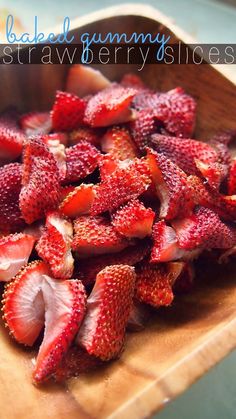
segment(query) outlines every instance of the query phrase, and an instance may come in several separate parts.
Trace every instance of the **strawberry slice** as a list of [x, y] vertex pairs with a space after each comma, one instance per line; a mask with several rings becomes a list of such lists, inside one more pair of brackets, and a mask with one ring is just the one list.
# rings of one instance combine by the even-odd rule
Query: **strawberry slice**
[[146, 89], [139, 89], [132, 102], [132, 104], [137, 111], [147, 110], [153, 112], [158, 105], [160, 93], [155, 92], [149, 89], [145, 88]]
[[108, 253], [118, 252], [128, 246], [129, 242], [119, 234], [106, 218], [101, 216], [81, 216], [75, 220], [74, 226], [75, 234], [72, 244], [72, 249], [77, 252], [78, 256], [88, 255], [92, 255]]
[[110, 210], [110, 211], [116, 209], [123, 204], [127, 202], [131, 199], [135, 199], [145, 191], [151, 183], [151, 179], [148, 173], [146, 163], [143, 161], [138, 159], [133, 161], [133, 163], [128, 165], [128, 167], [118, 167], [111, 175], [106, 177], [98, 186], [96, 192], [96, 196], [92, 205], [91, 212], [94, 215]]
[[85, 286], [89, 286], [94, 284], [97, 274], [103, 269], [107, 266], [114, 265], [124, 265], [135, 266], [139, 262], [145, 258], [150, 251], [150, 243], [144, 240], [138, 243], [134, 246], [130, 246], [126, 248], [120, 252], [113, 254], [105, 254], [101, 257], [102, 256], [97, 256], [79, 261], [79, 264], [77, 272], [77, 277], [80, 278]]
[[109, 154], [105, 154], [107, 155], [102, 155], [100, 160], [99, 163], [99, 169], [101, 181], [103, 181], [110, 175], [118, 168], [120, 167], [124, 168], [129, 166], [130, 162], [129, 160], [124, 161], [120, 161], [113, 157]]
[[229, 172], [227, 182], [227, 191], [229, 195], [235, 195], [236, 193], [236, 158], [233, 158], [230, 165]]
[[85, 141], [82, 141], [74, 146], [66, 149], [66, 165], [67, 167], [66, 176], [63, 183], [67, 183], [79, 181], [94, 171], [98, 165], [98, 163], [100, 156], [98, 149], [91, 144]]
[[43, 217], [47, 211], [55, 208], [59, 202], [60, 196], [59, 172], [56, 161], [54, 157], [47, 146], [43, 143], [41, 139], [35, 137], [28, 140], [24, 147], [23, 162], [22, 184], [23, 186], [20, 195], [20, 208], [24, 219], [29, 224]]
[[69, 137], [70, 143], [71, 146], [75, 145], [81, 141], [86, 141], [90, 143], [95, 146], [99, 146], [100, 142], [101, 134], [99, 129], [95, 129], [88, 127], [82, 126], [71, 132]]
[[75, 218], [81, 215], [87, 214], [89, 213], [96, 194], [96, 185], [90, 184], [81, 184], [80, 186], [76, 187], [68, 194], [66, 196], [60, 205], [59, 209], [60, 213], [66, 216], [71, 218]]
[[49, 272], [47, 267], [44, 262], [39, 261], [35, 261], [24, 269], [7, 287], [4, 294], [4, 303], [3, 310], [6, 323], [15, 339], [19, 342], [27, 345], [32, 346], [39, 335], [45, 322], [45, 328], [43, 340], [39, 352], [33, 374], [34, 381], [38, 383], [44, 380], [54, 373], [60, 363], [75, 335], [78, 331], [78, 329], [85, 313], [85, 294], [83, 286], [81, 282], [77, 280], [58, 281], [53, 279], [48, 276]]
[[199, 206], [191, 216], [181, 219], [172, 221], [172, 224], [176, 232], [177, 239], [180, 247], [189, 250], [197, 248], [213, 249], [212, 248], [224, 249], [232, 247], [236, 242], [236, 228], [232, 225], [227, 224], [220, 220], [219, 216], [208, 208], [200, 207]]
[[50, 135], [45, 135], [40, 137], [43, 143], [47, 145], [50, 151], [53, 155], [57, 163], [60, 179], [64, 179], [66, 177], [67, 167], [66, 162], [65, 145], [60, 142], [61, 136], [62, 135], [52, 134], [48, 134]]
[[24, 221], [21, 214], [19, 207], [19, 197], [21, 189], [22, 165], [18, 163], [11, 163], [0, 168], [0, 230], [3, 232], [14, 232], [24, 226]]
[[101, 147], [103, 152], [108, 153], [115, 158], [120, 160], [133, 159], [138, 156], [138, 152], [136, 147], [133, 142], [127, 129], [119, 127], [114, 127], [109, 129], [103, 137], [101, 141]]
[[126, 265], [113, 265], [106, 268], [97, 274], [95, 285], [88, 299], [88, 310], [81, 328], [76, 339], [77, 343], [86, 349], [89, 354], [97, 357], [105, 361], [112, 359], [118, 356], [123, 346], [125, 335], [125, 330], [131, 310], [136, 276], [133, 268]]
[[25, 137], [24, 133], [17, 124], [17, 115], [15, 111], [6, 111], [0, 114], [0, 159], [1, 165], [12, 161], [16, 159], [20, 156], [22, 152], [23, 144]]
[[169, 220], [174, 218], [180, 214], [186, 215], [190, 213], [193, 207], [192, 193], [187, 181], [187, 175], [176, 165], [170, 160], [163, 155], [157, 153], [150, 149], [149, 148], [147, 154], [149, 166], [156, 188], [157, 194], [160, 200], [161, 205], [160, 208], [160, 217]]
[[8, 281], [17, 274], [22, 267], [27, 263], [31, 253], [34, 245], [35, 239], [34, 237], [27, 234], [20, 233], [18, 234], [13, 234], [0, 238], [0, 281]]
[[220, 186], [222, 182], [226, 177], [228, 172], [228, 167], [225, 165], [221, 164], [217, 162], [213, 163], [205, 163], [200, 160], [196, 159], [195, 158], [195, 162], [197, 167], [199, 171], [206, 180], [210, 186], [211, 187], [217, 190], [219, 190]]
[[71, 131], [76, 128], [83, 124], [84, 117], [86, 105], [86, 101], [82, 99], [75, 95], [65, 92], [57, 91], [55, 101], [51, 112], [52, 126], [55, 131]]
[[150, 136], [158, 131], [158, 124], [154, 116], [153, 110], [148, 109], [148, 110], [144, 109], [137, 112], [136, 111], [136, 115], [135, 120], [130, 123], [130, 129], [132, 138], [137, 147], [140, 151], [144, 151], [145, 147], [150, 145]]
[[134, 87], [137, 89], [143, 89], [145, 88], [145, 84], [144, 83], [140, 77], [134, 73], [127, 73], [122, 77], [121, 82], [122, 86], [129, 87]]
[[89, 100], [85, 113], [85, 122], [89, 125], [93, 127], [104, 127], [115, 124], [118, 124], [132, 120], [133, 116], [132, 110], [130, 108], [131, 101], [137, 91], [133, 88], [123, 87], [120, 85], [114, 84], [109, 87], [105, 89], [98, 93]]
[[136, 200], [131, 200], [114, 214], [112, 218], [112, 224], [118, 232], [126, 237], [130, 238], [134, 238], [136, 237], [141, 239], [152, 234], [152, 227], [155, 215], [155, 212], [150, 208], [146, 208], [140, 201]]
[[153, 266], [147, 263], [143, 263], [137, 270], [137, 278], [135, 288], [135, 296], [138, 301], [143, 302], [157, 308], [161, 306], [169, 306], [173, 300], [174, 296], [173, 295], [171, 283], [172, 279], [172, 276], [167, 264], [160, 264]]
[[165, 129], [171, 133], [179, 137], [183, 137], [190, 138], [194, 130], [195, 125], [196, 113], [196, 102], [191, 96], [187, 95], [181, 87], [178, 87], [168, 92], [160, 94], [158, 98], [158, 103], [154, 110], [155, 112], [155, 117], [164, 124]]
[[31, 112], [26, 114], [25, 114], [20, 117], [19, 123], [26, 136], [28, 137], [41, 134], [41, 135], [48, 134], [51, 130], [51, 124], [52, 126], [50, 114], [49, 112]]
[[73, 273], [74, 265], [74, 260], [72, 256], [71, 249], [71, 244], [73, 237], [73, 230], [72, 223], [62, 217], [59, 213], [55, 212], [51, 212], [47, 214], [46, 221], [45, 230], [37, 243], [36, 248], [38, 254], [50, 267], [52, 273], [55, 278], [71, 278]]
[[87, 66], [79, 64], [75, 64], [70, 67], [69, 72], [67, 78], [66, 87], [66, 91], [77, 95], [81, 97], [91, 94], [94, 94], [110, 86], [111, 82], [98, 70], [95, 69], [90, 66]]

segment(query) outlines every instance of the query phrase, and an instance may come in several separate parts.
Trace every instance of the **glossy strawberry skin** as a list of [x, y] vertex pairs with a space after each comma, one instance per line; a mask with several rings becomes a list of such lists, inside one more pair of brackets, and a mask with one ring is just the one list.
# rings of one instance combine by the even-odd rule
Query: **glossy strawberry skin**
[[63, 179], [63, 184], [67, 184], [72, 182], [76, 182], [84, 178], [95, 170], [98, 165], [100, 154], [96, 147], [89, 143], [85, 141], [81, 141], [73, 147], [66, 148], [66, 175], [64, 181]]
[[149, 140], [151, 135], [157, 132], [158, 132], [158, 123], [156, 120], [154, 116], [153, 110], [148, 109], [148, 110], [144, 109], [137, 112], [136, 111], [135, 119], [130, 124], [130, 129], [132, 138], [138, 149], [142, 152], [146, 149], [144, 148], [150, 145], [150, 144]]
[[52, 126], [55, 131], [71, 131], [75, 129], [81, 125], [83, 125], [83, 121], [85, 112], [86, 105], [86, 101], [82, 99], [75, 95], [66, 92], [58, 91], [55, 100], [51, 113], [52, 122]]
[[23, 131], [19, 127], [17, 123], [17, 113], [13, 110], [3, 112], [0, 116], [0, 159], [1, 165], [11, 162], [17, 159], [21, 155], [24, 141], [25, 141], [25, 136]]
[[60, 213], [64, 215], [73, 219], [81, 215], [89, 214], [92, 204], [95, 198], [96, 192], [96, 185], [90, 184], [82, 184], [79, 186], [74, 188], [66, 195], [64, 199], [61, 203], [59, 209]]
[[119, 127], [115, 127], [108, 129], [104, 136], [102, 137], [101, 142], [101, 147], [103, 152], [108, 153], [115, 158], [120, 160], [133, 159], [138, 156], [138, 152], [136, 147], [131, 138], [129, 133], [126, 129]]
[[41, 135], [47, 134], [50, 132], [51, 128], [51, 122], [50, 113], [48, 112], [31, 112], [21, 116], [19, 123], [21, 127], [25, 133], [27, 137], [34, 135], [43, 134]]

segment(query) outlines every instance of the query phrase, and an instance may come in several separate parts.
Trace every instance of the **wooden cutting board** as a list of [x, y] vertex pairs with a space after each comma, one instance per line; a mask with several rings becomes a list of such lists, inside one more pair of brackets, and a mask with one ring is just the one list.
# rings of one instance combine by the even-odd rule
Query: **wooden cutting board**
[[[31, 382], [31, 370], [34, 353], [14, 343], [9, 337], [3, 326], [1, 327], [0, 352], [0, 419], [21, 419], [108, 418], [134, 419], [146, 417], [182, 392], [206, 371], [236, 347], [236, 267], [232, 265], [219, 268], [217, 274], [205, 265], [199, 266], [198, 281], [191, 295], [176, 298], [172, 307], [154, 312], [148, 327], [142, 332], [128, 335], [125, 351], [120, 359], [92, 373], [69, 380], [63, 385], [50, 383], [40, 388], [34, 387]], [[205, 139], [218, 130], [235, 128], [236, 115], [235, 86], [233, 78], [228, 76], [229, 72], [220, 66], [205, 65], [200, 67], [192, 65], [148, 65], [140, 74], [150, 87], [165, 90], [181, 85], [196, 98], [198, 103], [198, 113], [196, 137]], [[56, 88], [63, 88], [68, 66], [1, 66], [0, 88], [1, 92], [1, 109], [10, 104], [17, 104], [22, 110], [41, 109], [48, 109], [53, 101]], [[163, 31], [170, 34], [173, 40], [180, 39], [187, 43], [193, 41], [164, 16], [148, 6], [122, 6], [89, 15], [74, 22], [73, 27], [79, 34], [83, 32], [144, 32]], [[100, 69], [113, 80], [119, 80], [124, 73], [138, 70], [134, 67], [122, 65], [107, 65]]]

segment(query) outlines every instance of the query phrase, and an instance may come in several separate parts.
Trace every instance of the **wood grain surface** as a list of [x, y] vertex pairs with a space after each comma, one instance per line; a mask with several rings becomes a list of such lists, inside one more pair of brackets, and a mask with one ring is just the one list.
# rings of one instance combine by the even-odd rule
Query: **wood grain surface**
[[[50, 383], [40, 388], [34, 387], [31, 382], [31, 371], [34, 353], [15, 344], [9, 337], [5, 329], [1, 326], [0, 353], [0, 419], [23, 419], [106, 418], [133, 419], [146, 417], [182, 392], [206, 371], [236, 347], [236, 269], [233, 265], [218, 268], [217, 274], [205, 264], [199, 265], [196, 287], [190, 295], [176, 298], [172, 307], [155, 312], [147, 328], [143, 332], [127, 335], [126, 348], [120, 359], [92, 373], [84, 375], [60, 385]], [[236, 115], [235, 84], [219, 66], [204, 65], [200, 67], [191, 65], [151, 65], [144, 67], [141, 75], [150, 87], [165, 90], [181, 85], [198, 100], [198, 115], [196, 133], [197, 138], [206, 139], [219, 129], [235, 128]], [[55, 90], [64, 87], [68, 66], [50, 66], [18, 66], [0, 66], [1, 109], [8, 105], [17, 104], [21, 110], [48, 109], [53, 101]], [[147, 6], [123, 6], [113, 8], [84, 17], [74, 23], [74, 28], [78, 33], [87, 32], [135, 32], [152, 32], [163, 31], [171, 34], [172, 39], [180, 39], [187, 43], [193, 41], [164, 16]], [[100, 69], [113, 80], [120, 79], [124, 73], [138, 70], [134, 67], [122, 65], [114, 66], [108, 65]]]

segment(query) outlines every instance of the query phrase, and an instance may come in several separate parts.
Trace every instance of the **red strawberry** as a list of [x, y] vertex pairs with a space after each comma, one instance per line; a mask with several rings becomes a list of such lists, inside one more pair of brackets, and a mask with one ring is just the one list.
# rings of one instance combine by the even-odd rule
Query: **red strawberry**
[[141, 172], [146, 170], [145, 162], [136, 160], [126, 168], [118, 167], [111, 175], [106, 177], [98, 186], [96, 192], [96, 196], [92, 205], [91, 212], [94, 215], [110, 210], [113, 210], [132, 199], [136, 198], [146, 190], [151, 183], [151, 178], [145, 173]]
[[144, 329], [147, 322], [150, 317], [150, 311], [147, 305], [145, 305], [134, 299], [131, 310], [127, 325], [127, 329], [132, 332], [136, 332], [140, 331]]
[[31, 112], [21, 116], [19, 123], [20, 125], [27, 137], [40, 134], [48, 134], [51, 130], [51, 124], [52, 126], [50, 114], [49, 112]]
[[153, 266], [147, 263], [143, 263], [137, 271], [137, 278], [135, 288], [135, 297], [139, 300], [137, 301], [143, 302], [157, 308], [161, 306], [169, 306], [174, 298], [171, 285], [172, 277], [169, 271], [167, 264], [160, 264]]
[[194, 259], [200, 252], [199, 250], [189, 251], [180, 248], [176, 235], [175, 230], [171, 227], [167, 225], [164, 220], [154, 223], [153, 230], [153, 239], [154, 243], [151, 254], [151, 262], [154, 263], [166, 262], [178, 260], [185, 260]]
[[71, 253], [71, 244], [73, 236], [73, 230], [72, 223], [62, 217], [58, 212], [52, 212], [47, 214], [46, 220], [45, 231], [41, 236], [36, 246], [37, 251], [39, 256], [49, 265], [52, 273], [55, 278], [71, 278], [73, 273], [74, 265], [74, 260]]
[[103, 137], [101, 141], [101, 147], [103, 152], [108, 153], [115, 158], [120, 160], [133, 159], [138, 156], [138, 151], [131, 138], [129, 133], [126, 129], [118, 127], [114, 127], [109, 129]]
[[11, 163], [0, 168], [0, 230], [7, 232], [13, 232], [19, 229], [24, 226], [24, 221], [21, 214], [19, 207], [19, 196], [21, 189], [22, 165], [18, 163]]
[[192, 134], [195, 126], [196, 110], [196, 103], [194, 99], [190, 96], [185, 93], [182, 88], [178, 87], [168, 92], [160, 94], [158, 98], [158, 105], [154, 108], [156, 118], [163, 123], [165, 128], [171, 133], [177, 136], [189, 138]]
[[89, 286], [95, 282], [96, 276], [99, 272], [107, 266], [114, 265], [125, 265], [134, 266], [143, 259], [149, 253], [150, 249], [149, 243], [143, 240], [138, 243], [134, 246], [131, 246], [126, 248], [120, 252], [113, 254], [105, 254], [101, 257], [102, 256], [96, 256], [88, 259], [80, 260], [77, 273], [77, 277], [81, 279], [85, 286]]
[[100, 156], [100, 154], [96, 147], [89, 143], [85, 141], [81, 141], [73, 147], [66, 148], [66, 164], [67, 168], [66, 177], [64, 183], [76, 182], [82, 179], [93, 172], [97, 167]]
[[56, 132], [45, 135], [42, 135], [41, 138], [46, 145], [50, 146], [50, 142], [55, 140], [59, 143], [65, 145], [63, 146], [67, 146], [69, 141], [69, 134], [64, 132]]
[[60, 179], [64, 179], [66, 176], [67, 168], [66, 161], [65, 146], [60, 141], [60, 136], [55, 134], [51, 134], [49, 135], [45, 135], [40, 137], [43, 143], [47, 145], [50, 151], [53, 155], [57, 163], [58, 168], [60, 177]]
[[187, 181], [187, 175], [177, 166], [170, 160], [163, 155], [155, 152], [149, 149], [147, 154], [149, 166], [156, 188], [157, 194], [160, 200], [161, 205], [160, 210], [160, 217], [168, 220], [174, 218], [180, 214], [189, 214], [193, 207], [193, 203], [191, 191]]
[[158, 105], [159, 101], [159, 97], [160, 93], [154, 92], [152, 90], [148, 89], [143, 89], [138, 91], [133, 100], [132, 104], [135, 108], [135, 109], [139, 111], [146, 110], [153, 112]]
[[0, 238], [0, 281], [8, 281], [17, 274], [22, 267], [27, 263], [31, 253], [34, 245], [35, 239], [34, 237], [27, 234], [20, 233], [18, 234], [13, 234]]
[[76, 187], [68, 194], [66, 196], [60, 205], [59, 210], [62, 214], [71, 218], [75, 218], [81, 215], [87, 214], [89, 213], [96, 194], [96, 185], [90, 184], [81, 184], [80, 186]]
[[198, 141], [192, 139], [188, 139], [168, 136], [158, 134], [154, 134], [150, 139], [151, 145], [158, 153], [164, 154], [167, 158], [172, 160], [173, 162], [188, 174], [199, 174], [196, 164], [196, 159], [201, 162], [207, 164], [214, 163], [218, 163], [218, 154], [216, 150], [208, 144]]
[[57, 131], [71, 131], [75, 129], [81, 125], [83, 125], [83, 121], [85, 112], [86, 105], [86, 101], [82, 99], [77, 96], [66, 92], [58, 91], [56, 95], [55, 101], [51, 112], [52, 124], [53, 129]]
[[125, 330], [131, 310], [136, 276], [133, 268], [126, 265], [114, 265], [105, 268], [97, 276], [95, 285], [88, 299], [88, 310], [81, 328], [77, 337], [76, 342], [87, 350], [88, 353], [102, 359], [102, 360], [107, 361], [118, 356], [123, 346], [125, 334]]
[[48, 276], [49, 272], [47, 266], [42, 261], [36, 261], [29, 265], [9, 284], [5, 290], [3, 304], [4, 318], [11, 333], [18, 342], [32, 346], [42, 330], [45, 320], [45, 328], [43, 341], [40, 348], [33, 374], [34, 381], [38, 383], [44, 380], [54, 373], [61, 361], [75, 335], [76, 334], [85, 313], [85, 294], [83, 286], [81, 282], [77, 280], [57, 281]]
[[72, 244], [72, 249], [78, 253], [78, 256], [100, 254], [118, 252], [126, 247], [130, 243], [119, 234], [106, 218], [99, 216], [91, 217], [93, 216], [81, 216], [75, 220], [74, 226], [75, 234]]
[[110, 86], [111, 84], [109, 80], [98, 70], [95, 69], [90, 66], [78, 64], [75, 64], [70, 67], [67, 79], [66, 86], [66, 91], [77, 95], [81, 97], [85, 96], [89, 94], [94, 94]]
[[56, 161], [49, 149], [39, 138], [32, 138], [27, 141], [24, 148], [23, 161], [22, 184], [23, 186], [20, 195], [20, 208], [25, 221], [29, 224], [43, 217], [48, 210], [54, 209], [57, 205], [60, 198], [59, 194], [60, 190], [59, 177], [59, 173]]
[[150, 208], [146, 208], [140, 201], [136, 200], [131, 200], [114, 214], [112, 220], [112, 224], [119, 233], [129, 238], [135, 238], [133, 237], [142, 238], [151, 235], [153, 222], [155, 215], [154, 211]]
[[205, 163], [200, 160], [196, 159], [195, 158], [195, 162], [197, 167], [199, 171], [202, 175], [207, 181], [210, 186], [215, 189], [218, 190], [222, 181], [227, 175], [228, 170], [227, 166], [219, 163], [218, 162], [214, 163]]
[[13, 111], [6, 111], [0, 115], [0, 159], [1, 165], [12, 161], [16, 159], [20, 156], [22, 152], [23, 144], [25, 137], [24, 133], [17, 124], [17, 114]]
[[139, 76], [134, 73], [127, 73], [122, 77], [121, 82], [122, 86], [129, 87], [134, 87], [137, 89], [141, 89], [145, 88], [145, 86], [142, 80]]
[[101, 134], [98, 130], [93, 129], [89, 127], [82, 127], [84, 126], [80, 127], [70, 133], [70, 145], [75, 145], [81, 141], [86, 141], [92, 144], [93, 145], [97, 146], [100, 144], [100, 140]]
[[236, 194], [236, 158], [233, 158], [230, 165], [229, 172], [227, 182], [227, 191], [229, 195], [233, 195]]
[[60, 200], [61, 202], [65, 200], [68, 195], [75, 190], [76, 186], [72, 185], [68, 185], [68, 186], [61, 187], [60, 194]]
[[236, 228], [221, 221], [218, 215], [208, 208], [199, 207], [195, 211], [195, 213], [188, 217], [173, 221], [172, 224], [176, 232], [178, 242], [180, 247], [189, 250], [197, 248], [208, 248], [206, 249], [217, 248], [221, 249], [229, 248], [236, 244]]
[[149, 140], [150, 136], [155, 133], [156, 133], [158, 129], [158, 125], [155, 118], [152, 110], [145, 110], [145, 109], [136, 113], [136, 117], [135, 120], [130, 123], [131, 136], [132, 136], [134, 142], [140, 151], [144, 150], [146, 146], [150, 145]]
[[122, 87], [121, 85], [114, 84], [109, 87], [105, 89], [98, 93], [89, 100], [85, 113], [85, 120], [87, 124], [93, 127], [103, 127], [115, 124], [118, 124], [129, 121], [133, 118], [132, 111], [129, 106], [136, 91], [135, 89]]
[[103, 181], [117, 169], [117, 168], [122, 167], [128, 167], [130, 163], [130, 161], [126, 162], [128, 161], [121, 162], [115, 158], [110, 155], [111, 154], [105, 154], [107, 155], [102, 155], [99, 162], [99, 169], [101, 181]]

